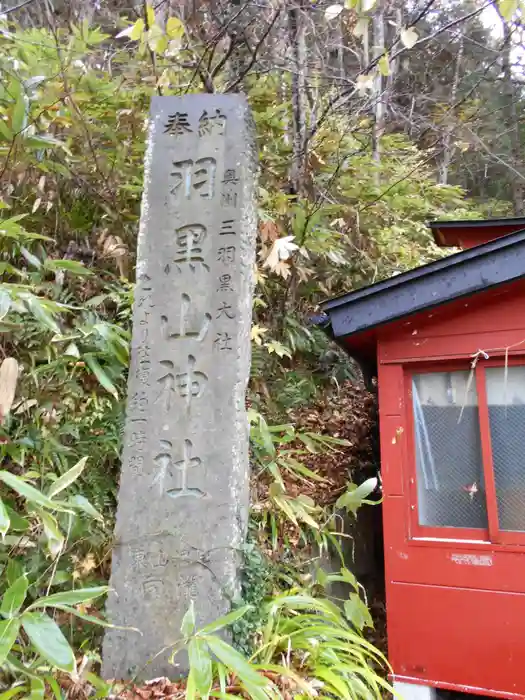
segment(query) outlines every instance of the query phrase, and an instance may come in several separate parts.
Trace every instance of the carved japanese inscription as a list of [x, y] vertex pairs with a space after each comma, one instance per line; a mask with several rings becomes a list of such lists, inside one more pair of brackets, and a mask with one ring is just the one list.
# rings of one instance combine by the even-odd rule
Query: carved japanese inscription
[[[158, 483], [160, 494], [166, 493], [170, 498], [190, 497], [201, 498], [206, 495], [201, 489], [197, 488], [188, 487], [187, 483], [188, 479], [188, 470], [194, 468], [201, 467], [201, 459], [192, 455], [193, 448], [193, 444], [191, 440], [185, 439], [183, 443], [183, 458], [175, 462], [172, 456], [173, 448], [172, 442], [168, 440], [161, 440], [161, 452], [155, 457], [155, 461], [160, 467], [158, 472], [153, 481], [153, 485]], [[166, 487], [166, 476], [170, 477], [170, 485]], [[179, 486], [172, 486], [175, 481], [179, 481]], [[180, 477], [175, 476], [174, 471], [179, 472]]]
[[188, 355], [185, 367], [185, 371], [177, 371], [173, 361], [169, 360], [161, 360], [159, 363], [164, 373], [157, 381], [160, 388], [160, 392], [155, 400], [156, 403], [160, 400], [164, 403], [164, 407], [169, 411], [171, 404], [172, 395], [177, 395], [184, 399], [186, 404], [190, 406], [193, 399], [201, 396], [208, 381], [207, 374], [195, 369], [196, 360], [193, 355]]
[[[174, 260], [175, 265], [178, 272], [183, 272], [186, 267], [192, 272], [202, 269], [209, 272], [210, 268], [204, 259], [203, 255], [205, 238], [207, 234], [206, 227], [201, 224], [190, 224], [181, 227], [175, 231], [176, 253]], [[171, 268], [167, 266], [165, 270], [168, 274]]]
[[191, 302], [191, 298], [187, 293], [182, 293], [179, 314], [179, 323], [177, 332], [171, 332], [169, 325], [169, 319], [167, 315], [162, 314], [160, 318], [161, 331], [164, 340], [169, 340], [189, 338], [194, 338], [198, 341], [202, 341], [205, 337], [209, 327], [212, 318], [210, 314], [206, 312], [201, 315], [201, 319], [197, 320], [198, 326], [194, 320], [192, 326], [189, 326], [189, 317], [192, 309]]
[[196, 162], [190, 159], [173, 163], [174, 170], [171, 174], [173, 183], [171, 193], [178, 199], [190, 199], [194, 194], [203, 199], [213, 199], [215, 192], [215, 182], [216, 160], [211, 157], [198, 159]]
[[189, 122], [188, 114], [183, 112], [176, 112], [168, 116], [165, 123], [164, 133], [174, 136], [188, 134], [192, 132], [192, 129]]
[[[103, 671], [107, 678], [174, 676], [167, 647], [179, 637], [181, 621], [191, 600], [195, 600], [199, 626], [226, 613], [238, 589], [239, 554], [245, 533], [248, 501], [248, 438], [244, 399], [249, 374], [252, 274], [255, 251], [254, 152], [249, 113], [243, 96], [231, 94], [157, 98], [153, 99], [139, 240], [125, 435], [114, 550], [108, 613], [115, 626], [104, 636]], [[177, 657], [178, 670], [185, 671], [186, 659]], [[125, 629], [139, 625], [141, 634]]]

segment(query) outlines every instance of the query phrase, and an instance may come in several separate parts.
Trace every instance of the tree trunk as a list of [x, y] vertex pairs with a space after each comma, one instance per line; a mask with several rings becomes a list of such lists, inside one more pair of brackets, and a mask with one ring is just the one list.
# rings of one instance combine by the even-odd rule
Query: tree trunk
[[[377, 167], [375, 175], [376, 184], [379, 185], [380, 181], [380, 175], [379, 168], [381, 161], [381, 139], [383, 135], [385, 126], [385, 105], [383, 91], [383, 76], [380, 70], [376, 66], [376, 75], [374, 81], [374, 121], [372, 139], [372, 146], [373, 158]], [[372, 25], [373, 29], [373, 42], [374, 60], [383, 55], [385, 48], [385, 35], [384, 12], [381, 0], [379, 0], [374, 13]]]
[[[510, 159], [512, 167], [521, 173], [523, 164], [522, 152], [519, 129], [519, 121], [517, 111], [517, 103], [518, 97], [516, 87], [513, 78], [511, 57], [513, 45], [512, 38], [513, 31], [510, 22], [505, 20], [500, 14], [503, 29], [504, 43], [502, 53], [503, 93], [504, 107], [503, 114], [510, 141]], [[511, 195], [515, 216], [521, 216], [525, 215], [525, 181], [514, 173], [511, 173]]]
[[303, 0], [292, 0], [292, 4], [288, 9], [288, 20], [289, 40], [292, 58], [292, 75], [291, 86], [293, 137], [292, 160], [290, 172], [290, 184], [294, 194], [299, 195], [304, 191], [306, 167], [306, 51], [305, 22], [303, 4]]
[[451, 92], [450, 108], [451, 112], [448, 116], [443, 143], [443, 157], [439, 167], [439, 183], [446, 185], [448, 182], [448, 176], [450, 164], [451, 163], [454, 149], [451, 143], [454, 126], [453, 122], [459, 82], [460, 70], [460, 66], [463, 57], [464, 47], [463, 35], [461, 35], [456, 61], [454, 76]]

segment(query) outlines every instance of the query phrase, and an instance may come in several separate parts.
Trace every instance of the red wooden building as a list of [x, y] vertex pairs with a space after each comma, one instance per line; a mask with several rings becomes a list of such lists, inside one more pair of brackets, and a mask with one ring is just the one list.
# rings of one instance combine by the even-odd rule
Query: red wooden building
[[431, 228], [438, 245], [461, 247], [461, 252], [324, 303], [326, 329], [361, 365], [366, 374], [378, 377], [389, 658], [397, 685], [405, 697], [429, 697], [434, 687], [502, 697], [525, 697], [525, 218], [504, 220], [433, 223]]

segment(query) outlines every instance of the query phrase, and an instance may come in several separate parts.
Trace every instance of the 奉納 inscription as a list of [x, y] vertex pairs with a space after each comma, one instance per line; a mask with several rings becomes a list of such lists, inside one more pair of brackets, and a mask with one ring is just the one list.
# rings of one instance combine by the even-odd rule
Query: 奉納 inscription
[[227, 118], [220, 109], [216, 109], [209, 114], [207, 110], [204, 110], [199, 120], [199, 127], [198, 132], [200, 137], [209, 136], [223, 136], [225, 132]]
[[[218, 108], [213, 110], [203, 110], [198, 122], [197, 134], [201, 137], [220, 137], [225, 135], [228, 116]], [[169, 115], [164, 125], [164, 133], [174, 136], [186, 136], [194, 132], [187, 112], [176, 112]]]

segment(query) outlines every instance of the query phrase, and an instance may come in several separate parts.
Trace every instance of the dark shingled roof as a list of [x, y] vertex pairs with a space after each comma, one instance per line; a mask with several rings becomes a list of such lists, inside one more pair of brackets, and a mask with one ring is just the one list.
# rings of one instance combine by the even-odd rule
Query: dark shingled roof
[[[321, 308], [328, 318], [319, 324], [335, 339], [356, 334], [404, 317], [499, 285], [517, 280], [525, 277], [525, 228], [518, 231], [452, 255], [322, 303]], [[468, 221], [461, 224], [468, 226]]]

